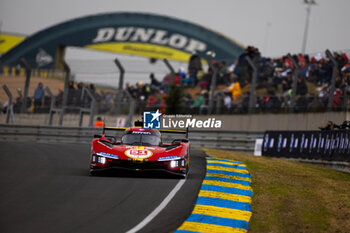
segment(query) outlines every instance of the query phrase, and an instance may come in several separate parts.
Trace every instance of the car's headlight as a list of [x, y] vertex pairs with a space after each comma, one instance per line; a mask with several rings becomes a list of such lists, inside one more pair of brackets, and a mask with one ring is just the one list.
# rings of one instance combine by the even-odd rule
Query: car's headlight
[[106, 158], [104, 157], [100, 157], [99, 155], [98, 159], [98, 163], [105, 164], [106, 162]]
[[170, 162], [170, 166], [173, 168], [178, 167], [178, 162], [179, 162], [177, 159], [176, 161], [172, 161]]
[[107, 163], [106, 162], [106, 157], [95, 155], [97, 154], [93, 154], [92, 158], [92, 162], [103, 164]]
[[182, 160], [174, 160], [170, 162], [170, 166], [171, 168], [180, 167], [184, 167], [185, 165], [185, 160], [181, 159]]

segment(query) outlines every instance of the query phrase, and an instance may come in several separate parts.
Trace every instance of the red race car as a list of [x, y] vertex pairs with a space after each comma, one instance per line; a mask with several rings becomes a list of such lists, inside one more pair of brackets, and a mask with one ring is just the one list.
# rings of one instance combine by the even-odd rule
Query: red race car
[[[114, 127], [105, 127], [101, 135], [95, 135], [92, 144], [91, 154], [90, 173], [92, 175], [99, 171], [112, 169], [125, 170], [129, 170], [138, 172], [147, 171], [161, 171], [185, 177], [187, 176], [189, 169], [189, 152], [190, 144], [188, 138], [188, 130], [183, 130], [149, 129], [137, 127], [128, 128]], [[183, 139], [175, 139], [170, 143], [162, 143], [161, 137], [161, 133], [184, 134], [187, 136]], [[106, 130], [123, 130], [124, 132], [119, 142], [114, 136], [107, 136], [105, 133]]]

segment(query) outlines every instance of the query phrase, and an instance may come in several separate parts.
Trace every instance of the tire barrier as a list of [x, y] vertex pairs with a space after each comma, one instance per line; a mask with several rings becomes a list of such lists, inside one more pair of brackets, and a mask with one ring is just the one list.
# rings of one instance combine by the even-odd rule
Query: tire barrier
[[265, 131], [262, 152], [263, 156], [305, 159], [303, 160], [310, 159], [317, 160], [350, 162], [350, 130], [330, 130], [326, 131]]
[[251, 197], [253, 193], [250, 185], [251, 181], [251, 177], [244, 163], [231, 160], [211, 158], [207, 158], [207, 171], [205, 179], [204, 179], [194, 208], [191, 215], [187, 219], [174, 233], [197, 232], [248, 232], [248, 224], [252, 214], [251, 209]]

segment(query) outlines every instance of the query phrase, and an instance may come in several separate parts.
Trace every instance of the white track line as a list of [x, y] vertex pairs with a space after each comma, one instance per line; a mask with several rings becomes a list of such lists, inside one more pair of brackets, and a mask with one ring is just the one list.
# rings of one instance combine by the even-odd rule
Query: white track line
[[167, 205], [181, 188], [185, 182], [187, 180], [185, 179], [181, 180], [180, 180], [177, 184], [164, 200], [161, 202], [159, 206], [155, 209], [142, 221], [137, 225], [125, 233], [134, 233], [140, 230], [156, 217]]

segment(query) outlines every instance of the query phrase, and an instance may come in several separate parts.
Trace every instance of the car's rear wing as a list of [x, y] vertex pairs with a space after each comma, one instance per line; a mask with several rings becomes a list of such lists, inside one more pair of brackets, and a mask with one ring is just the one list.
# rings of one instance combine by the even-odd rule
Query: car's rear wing
[[188, 135], [189, 129], [187, 126], [186, 130], [180, 130], [164, 129], [158, 129], [160, 132], [165, 133], [181, 134], [185, 134], [186, 139], [188, 139]]
[[[161, 133], [165, 133], [180, 134], [184, 134], [186, 135], [186, 139], [188, 139], [188, 134], [189, 130], [187, 127], [186, 130], [182, 130], [166, 129], [155, 129], [157, 130], [161, 132]], [[122, 131], [128, 129], [128, 127], [103, 127], [103, 134], [105, 134], [105, 130], [107, 130]]]

